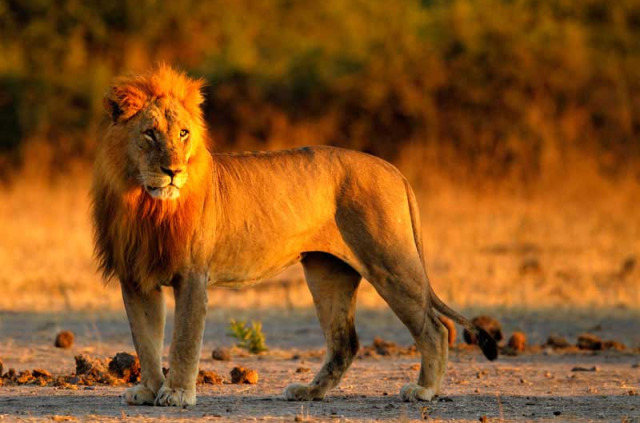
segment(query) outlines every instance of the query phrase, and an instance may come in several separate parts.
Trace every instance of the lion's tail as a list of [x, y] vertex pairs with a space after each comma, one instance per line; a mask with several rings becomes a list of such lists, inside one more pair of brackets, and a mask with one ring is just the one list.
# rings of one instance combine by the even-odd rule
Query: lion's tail
[[407, 180], [405, 178], [404, 183], [407, 194], [409, 207], [412, 223], [414, 238], [417, 250], [423, 265], [429, 288], [429, 293], [430, 301], [435, 309], [455, 322], [463, 326], [470, 332], [476, 335], [480, 348], [487, 359], [494, 360], [498, 357], [498, 350], [496, 341], [483, 329], [475, 325], [465, 317], [448, 306], [437, 296], [433, 289], [426, 273], [426, 265], [423, 252], [423, 247], [420, 227], [421, 228], [417, 203], [414, 193]]

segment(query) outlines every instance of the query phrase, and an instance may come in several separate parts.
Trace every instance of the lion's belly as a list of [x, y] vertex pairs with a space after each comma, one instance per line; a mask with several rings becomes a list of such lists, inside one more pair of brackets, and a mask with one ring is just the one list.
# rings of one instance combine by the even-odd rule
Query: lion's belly
[[274, 261], [268, 261], [263, 259], [257, 258], [253, 260], [248, 265], [246, 260], [241, 259], [226, 263], [219, 263], [210, 269], [210, 284], [213, 286], [218, 286], [234, 288], [240, 288], [254, 285], [262, 281], [280, 273], [287, 268], [301, 260], [301, 253], [291, 254]]

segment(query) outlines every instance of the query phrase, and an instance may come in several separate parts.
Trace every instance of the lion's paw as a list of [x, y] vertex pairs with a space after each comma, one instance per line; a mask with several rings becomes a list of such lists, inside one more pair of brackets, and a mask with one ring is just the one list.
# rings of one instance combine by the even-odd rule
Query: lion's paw
[[324, 397], [324, 395], [319, 393], [316, 388], [309, 385], [305, 384], [294, 383], [289, 385], [285, 388], [284, 395], [285, 399], [289, 401], [299, 401], [322, 400]]
[[414, 383], [409, 383], [402, 387], [400, 394], [402, 400], [406, 402], [425, 401], [431, 401], [436, 394], [435, 390], [431, 388], [426, 388], [421, 386]]
[[155, 406], [169, 406], [184, 407], [191, 406], [196, 404], [196, 397], [195, 390], [187, 390], [180, 388], [171, 388], [163, 386], [159, 391], [155, 399]]
[[135, 386], [128, 389], [123, 393], [122, 398], [124, 404], [133, 405], [154, 405], [155, 400], [156, 396], [154, 392], [150, 389], [144, 385], [140, 384]]

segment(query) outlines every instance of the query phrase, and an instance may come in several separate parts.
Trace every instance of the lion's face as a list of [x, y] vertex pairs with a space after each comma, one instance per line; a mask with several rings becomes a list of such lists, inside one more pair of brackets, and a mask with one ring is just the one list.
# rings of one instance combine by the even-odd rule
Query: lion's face
[[191, 79], [162, 65], [156, 72], [145, 78], [127, 78], [117, 81], [105, 98], [105, 106], [113, 121], [112, 132], [120, 135], [112, 137], [120, 150], [126, 149], [126, 162], [124, 172], [130, 183], [139, 184], [152, 198], [160, 200], [175, 200], [180, 196], [181, 190], [188, 182], [190, 160], [202, 142], [203, 125], [200, 107], [202, 97], [200, 90], [203, 82]]
[[181, 188], [187, 183], [189, 172], [188, 164], [194, 143], [191, 134], [194, 124], [188, 112], [175, 100], [164, 98], [148, 104], [131, 122], [132, 126], [129, 153], [130, 159], [138, 173], [139, 182], [151, 197], [162, 200], [171, 200], [179, 197]]

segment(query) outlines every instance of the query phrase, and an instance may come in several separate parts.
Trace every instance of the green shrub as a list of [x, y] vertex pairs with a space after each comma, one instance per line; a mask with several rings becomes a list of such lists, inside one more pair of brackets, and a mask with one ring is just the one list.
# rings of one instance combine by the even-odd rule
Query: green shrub
[[247, 326], [245, 321], [236, 321], [235, 319], [231, 319], [227, 335], [237, 339], [236, 346], [245, 349], [251, 353], [255, 354], [269, 350], [267, 349], [265, 336], [262, 332], [262, 326], [261, 322], [252, 321], [251, 328]]

